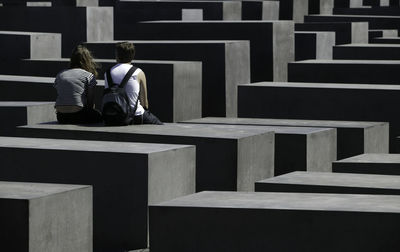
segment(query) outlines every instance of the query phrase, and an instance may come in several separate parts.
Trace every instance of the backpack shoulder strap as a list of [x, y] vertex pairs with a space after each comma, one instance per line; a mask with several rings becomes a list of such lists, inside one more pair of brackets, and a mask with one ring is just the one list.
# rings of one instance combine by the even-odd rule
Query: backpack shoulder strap
[[132, 66], [126, 74], [123, 79], [119, 85], [120, 88], [124, 88], [129, 79], [133, 74], [136, 71], [137, 67]]
[[114, 85], [114, 83], [111, 77], [111, 73], [110, 72], [111, 68], [108, 68], [106, 72], [106, 76], [108, 85], [108, 89], [109, 88]]

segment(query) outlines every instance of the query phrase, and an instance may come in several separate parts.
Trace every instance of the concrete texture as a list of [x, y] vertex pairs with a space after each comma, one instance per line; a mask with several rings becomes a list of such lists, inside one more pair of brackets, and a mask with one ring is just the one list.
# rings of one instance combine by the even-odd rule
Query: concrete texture
[[223, 1], [223, 20], [241, 20], [241, 2], [239, 1]]
[[358, 60], [400, 60], [400, 44], [392, 44], [394, 45], [386, 44], [351, 44], [347, 45], [342, 45], [333, 47], [333, 53], [334, 59], [346, 59], [351, 60], [349, 59]]
[[26, 58], [54, 58], [61, 57], [61, 34], [53, 33], [18, 32], [14, 31], [0, 31], [0, 68], [0, 73], [6, 73], [15, 72], [18, 68], [19, 60]]
[[[78, 139], [131, 142], [182, 144], [196, 145], [196, 191], [211, 190], [231, 190], [250, 191], [254, 190], [254, 181], [274, 176], [274, 134], [271, 130], [261, 129], [247, 129], [247, 130], [231, 128], [218, 129], [213, 127], [175, 124], [153, 125], [138, 125], [122, 127], [114, 127], [74, 125], [61, 125], [55, 124], [39, 124], [34, 126], [20, 127], [19, 136], [36, 137]], [[252, 172], [244, 173], [250, 166]]]
[[[195, 187], [195, 146], [179, 145], [154, 144], [89, 141], [27, 138], [14, 138], [0, 137], [1, 168], [0, 179], [10, 181], [30, 181], [46, 183], [88, 184], [93, 186], [93, 198], [94, 210], [93, 214], [94, 230], [94, 251], [126, 250], [147, 247], [147, 203], [159, 202], [194, 193]], [[74, 243], [80, 239], [73, 239]], [[70, 211], [65, 211], [67, 215]], [[45, 234], [41, 232], [37, 235]]]
[[400, 175], [400, 154], [375, 154], [371, 153], [369, 154], [364, 154], [336, 161], [332, 164], [334, 169], [333, 170], [334, 172], [355, 173], [373, 174], [390, 175]]
[[357, 194], [375, 194], [396, 195], [400, 195], [400, 176], [377, 175], [363, 174], [337, 173], [309, 172], [304, 172], [298, 171], [271, 178], [256, 182], [255, 189], [259, 192], [271, 192], [322, 193], [334, 193]]
[[400, 70], [400, 60], [306, 60], [304, 61], [292, 62], [288, 64], [288, 82], [304, 82], [327, 83], [339, 83], [372, 84], [389, 84], [398, 85], [399, 83], [397, 74]]
[[290, 21], [204, 21], [198, 22], [156, 21], [133, 24], [130, 29], [115, 35], [115, 39], [134, 40], [250, 40], [250, 59], [251, 81], [277, 80], [282, 79], [286, 80], [287, 76], [287, 63], [294, 60], [294, 24]]
[[332, 48], [335, 44], [335, 32], [295, 32], [295, 61], [310, 59], [332, 59]]
[[[274, 126], [289, 129], [288, 127], [325, 128], [336, 128], [337, 134], [337, 160], [365, 153], [389, 153], [389, 123], [383, 122], [344, 121], [312, 120], [277, 119], [261, 118], [222, 118], [210, 117], [208, 118], [195, 119], [188, 121], [184, 121], [187, 123], [196, 123], [229, 125], [258, 126]], [[277, 141], [277, 132], [275, 132], [275, 141]]]
[[6, 6], [49, 6], [47, 7], [56, 6], [77, 6], [75, 7], [97, 6], [99, 5], [98, 0], [3, 0], [2, 3]]
[[182, 9], [182, 20], [185, 21], [199, 21], [203, 20], [203, 10], [201, 9]]
[[43, 251], [66, 252], [70, 251], [85, 252], [89, 252], [93, 251], [92, 239], [93, 235], [92, 210], [93, 212], [92, 199], [92, 188], [87, 186], [52, 184], [27, 183], [15, 182], [2, 182], [0, 184], [0, 220], [2, 224], [0, 227], [2, 250], [6, 251], [35, 252]]
[[0, 9], [0, 30], [7, 31], [16, 31], [48, 33], [62, 33], [62, 57], [69, 57], [73, 48], [78, 44], [84, 41], [96, 41], [100, 39], [112, 40], [114, 38], [113, 31], [113, 21], [112, 16], [113, 12], [111, 7], [74, 7], [70, 6], [40, 7], [35, 7], [12, 6]]
[[400, 38], [396, 36], [397, 37], [393, 37], [377, 38], [372, 38], [370, 41], [370, 43], [375, 44], [373, 43], [382, 44], [399, 44], [400, 42]]
[[[400, 209], [400, 197], [389, 195], [320, 194], [280, 193], [202, 192], [159, 204], [150, 206], [150, 231], [151, 251], [237, 251], [330, 251], [376, 251], [380, 249], [387, 251], [396, 251], [400, 244], [397, 233]], [[357, 242], [353, 242], [356, 234]], [[313, 242], [308, 238], [312, 237]]]
[[331, 172], [331, 165], [332, 161], [336, 160], [337, 154], [337, 137], [336, 130], [327, 128], [287, 127], [282, 126], [242, 125], [238, 125], [234, 123], [230, 124], [229, 119], [225, 121], [224, 118], [213, 120], [210, 117], [205, 120], [200, 119], [182, 122], [182, 123], [224, 129], [235, 129], [242, 130], [257, 129], [275, 132], [275, 147], [274, 176], [279, 175], [298, 170], [303, 171], [320, 171]]
[[397, 8], [389, 7], [384, 7], [364, 8], [350, 8], [352, 9], [344, 8], [335, 8], [333, 12], [334, 14], [339, 15], [359, 15], [380, 16], [399, 16], [400, 11], [399, 10], [398, 6], [397, 4]]
[[375, 40], [374, 39], [390, 37], [398, 37], [398, 30], [392, 29], [377, 29], [373, 30], [369, 30], [369, 43], [371, 43]]
[[400, 135], [400, 122], [397, 117], [398, 97], [400, 90], [398, 85], [327, 84], [317, 83], [297, 83], [293, 82], [289, 83], [265, 82], [261, 83], [255, 83], [248, 85], [239, 85], [238, 90], [238, 117], [263, 118], [288, 119], [336, 120], [367, 121], [389, 122], [389, 136], [390, 152], [395, 151], [395, 137]]
[[[141, 68], [145, 72], [147, 83], [149, 104], [149, 108], [161, 121], [170, 122], [201, 117], [202, 113], [202, 66], [201, 62], [176, 61], [164, 61], [136, 60], [132, 63], [137, 67]], [[69, 59], [43, 59], [41, 60], [29, 60], [21, 62], [21, 74], [34, 74], [44, 76], [55, 76], [60, 71], [69, 67]], [[101, 108], [102, 96], [104, 88], [104, 81], [98, 80], [95, 97], [95, 104], [97, 108]], [[106, 69], [116, 64], [115, 60], [95, 60], [102, 65], [99, 74], [99, 79], [104, 78], [104, 73]], [[45, 86], [54, 93], [51, 97], [50, 101], [55, 101], [55, 89], [51, 86]], [[43, 94], [38, 90], [33, 91], [36, 97]], [[14, 81], [19, 82], [23, 79], [19, 77], [13, 77]], [[16, 90], [17, 86], [7, 86], [8, 89], [12, 88]], [[49, 83], [54, 82], [54, 79], [48, 78]], [[32, 92], [30, 96], [33, 100]]]
[[[248, 41], [192, 41], [188, 40], [184, 41], [153, 41], [133, 41], [136, 50], [135, 59], [142, 60], [149, 60], [153, 59], [166, 60], [175, 60], [198, 61], [202, 61], [202, 116], [236, 116], [237, 112], [237, 85], [241, 83], [248, 83], [250, 80], [250, 47]], [[86, 43], [87, 46], [97, 57], [111, 59], [115, 59], [115, 46], [116, 42], [101, 42], [97, 43]]]
[[[365, 43], [368, 43], [368, 28], [367, 23], [360, 22], [356, 23], [348, 22], [333, 23], [335, 22], [324, 23], [311, 23], [295, 24], [295, 31], [316, 31], [335, 32], [335, 41], [336, 45], [352, 43], [356, 41], [363, 41], [366, 37]], [[354, 30], [355, 28], [359, 29], [356, 33]], [[357, 35], [360, 35], [360, 37], [353, 37]]]
[[0, 135], [6, 136], [10, 136], [15, 134], [15, 130], [16, 126], [38, 124], [36, 123], [48, 122], [56, 120], [54, 108], [54, 102], [0, 102], [0, 117], [4, 119], [0, 124]]
[[339, 15], [334, 12], [334, 15], [313, 15], [305, 16], [304, 19], [305, 22], [368, 22], [369, 28], [372, 29], [398, 29], [400, 26], [400, 17], [396, 16], [381, 16], [359, 15]]
[[241, 1], [242, 8], [242, 20], [279, 20], [279, 1], [272, 1], [252, 0], [243, 0], [245, 1]]

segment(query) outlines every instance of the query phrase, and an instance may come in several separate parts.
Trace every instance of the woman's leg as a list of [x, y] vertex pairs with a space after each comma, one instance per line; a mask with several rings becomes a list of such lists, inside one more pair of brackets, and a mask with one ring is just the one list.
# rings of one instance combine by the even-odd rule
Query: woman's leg
[[143, 115], [143, 124], [151, 124], [162, 125], [163, 123], [154, 115], [150, 112], [151, 111], [146, 110]]

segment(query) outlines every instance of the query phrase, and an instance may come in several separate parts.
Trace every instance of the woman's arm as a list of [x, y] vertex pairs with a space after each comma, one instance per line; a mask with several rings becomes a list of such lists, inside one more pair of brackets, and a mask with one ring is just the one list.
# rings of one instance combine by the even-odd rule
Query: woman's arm
[[139, 96], [140, 102], [141, 104], [144, 109], [148, 110], [149, 104], [148, 105], [147, 90], [147, 84], [146, 77], [143, 71], [140, 71], [138, 74], [138, 79], [140, 86], [140, 98]]

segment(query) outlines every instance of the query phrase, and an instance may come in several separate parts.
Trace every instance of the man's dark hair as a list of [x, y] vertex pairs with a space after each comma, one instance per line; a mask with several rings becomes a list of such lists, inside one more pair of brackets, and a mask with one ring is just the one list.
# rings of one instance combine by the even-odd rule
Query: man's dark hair
[[134, 43], [126, 42], [120, 42], [116, 44], [116, 59], [118, 63], [130, 63], [134, 58], [135, 52], [135, 48], [133, 44]]

